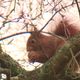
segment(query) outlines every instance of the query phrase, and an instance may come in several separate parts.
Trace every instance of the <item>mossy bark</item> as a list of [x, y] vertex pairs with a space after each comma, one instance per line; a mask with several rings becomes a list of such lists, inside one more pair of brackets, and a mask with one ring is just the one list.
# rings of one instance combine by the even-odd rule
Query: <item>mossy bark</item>
[[[57, 51], [55, 55], [48, 61], [40, 68], [30, 72], [28, 72], [22, 75], [24, 76], [20, 77], [22, 76], [18, 77], [21, 79], [19, 80], [75, 80], [73, 79], [78, 80], [80, 80], [80, 74], [74, 73], [76, 72], [72, 73], [72, 71], [68, 70], [69, 69], [65, 66], [67, 66], [69, 62], [72, 58], [73, 57], [72, 54], [75, 55], [80, 51], [80, 34], [74, 37], [67, 41], [69, 42], [65, 43], [65, 44], [61, 49]], [[79, 61], [80, 56], [77, 57], [79, 57], [78, 59]]]
[[2, 73], [7, 75], [7, 80], [10, 80], [10, 77], [16, 76], [23, 73], [24, 72], [26, 71], [14, 60], [7, 54], [2, 51], [1, 44], [0, 46], [0, 74], [2, 74]]
[[[17, 62], [13, 60], [9, 55], [5, 54], [0, 54], [0, 60], [1, 66], [3, 69], [6, 68], [10, 70], [9, 73], [11, 73], [11, 76], [18, 76], [10, 79], [13, 80], [80, 80], [80, 74], [78, 74], [74, 72], [72, 74], [72, 71], [68, 70], [68, 68], [66, 67], [71, 59], [72, 59], [72, 54], [75, 55], [80, 51], [80, 35], [78, 35], [74, 37], [69, 40], [68, 41], [60, 50], [58, 50], [54, 56], [41, 67], [40, 68], [33, 71], [30, 71], [28, 72], [21, 68], [18, 63], [15, 63]], [[8, 78], [7, 80], [9, 80]], [[79, 61], [79, 58], [78, 59]]]

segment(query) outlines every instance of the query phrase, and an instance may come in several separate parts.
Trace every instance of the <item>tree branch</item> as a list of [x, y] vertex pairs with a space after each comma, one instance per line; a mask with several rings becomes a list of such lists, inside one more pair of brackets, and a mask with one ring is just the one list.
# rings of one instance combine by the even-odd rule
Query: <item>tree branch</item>
[[[19, 76], [20, 80], [59, 80], [59, 75], [60, 75], [62, 71], [64, 71], [65, 68], [71, 59], [72, 59], [71, 50], [73, 51], [73, 55], [77, 55], [75, 54], [78, 53], [80, 50], [80, 34], [72, 38], [66, 43], [65, 44], [60, 50], [58, 50], [56, 54], [47, 62], [40, 68], [33, 71], [22, 74], [22, 76]], [[69, 79], [72, 80], [74, 79]], [[65, 74], [64, 72], [63, 74]], [[64, 78], [63, 80], [65, 80]], [[80, 77], [79, 78], [80, 80]]]

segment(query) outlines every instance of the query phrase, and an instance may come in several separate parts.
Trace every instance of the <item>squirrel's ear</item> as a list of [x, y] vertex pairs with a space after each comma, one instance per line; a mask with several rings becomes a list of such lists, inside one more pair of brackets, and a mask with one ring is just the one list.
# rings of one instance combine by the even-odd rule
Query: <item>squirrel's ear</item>
[[31, 36], [35, 37], [39, 37], [41, 35], [38, 29], [36, 28], [38, 27], [32, 26], [32, 29], [30, 30], [31, 34]]
[[40, 31], [36, 28], [38, 27], [32, 26], [30, 30], [32, 32], [38, 32]]
[[34, 25], [33, 29], [34, 27], [34, 32], [38, 32], [38, 30]]
[[26, 31], [29, 32], [38, 32], [40, 30], [38, 30], [36, 25], [31, 25], [27, 27], [26, 26]]

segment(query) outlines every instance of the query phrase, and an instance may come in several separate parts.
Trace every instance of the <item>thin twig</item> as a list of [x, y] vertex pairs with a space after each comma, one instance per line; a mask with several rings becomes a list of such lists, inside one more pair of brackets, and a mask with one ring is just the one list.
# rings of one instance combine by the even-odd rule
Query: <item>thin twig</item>
[[80, 10], [79, 5], [77, 0], [75, 0], [78, 10], [79, 14], [80, 17]]
[[[45, 25], [41, 28], [39, 32], [41, 32], [48, 24], [58, 12], [59, 12], [63, 9], [71, 6], [71, 4], [68, 5], [63, 7], [54, 13], [52, 16]], [[79, 1], [78, 3], [80, 3]], [[74, 4], [76, 4], [75, 2]]]
[[52, 36], [54, 36], [65, 41], [66, 43], [66, 39], [62, 37], [57, 35], [54, 33], [46, 32], [42, 31], [42, 33], [44, 33], [48, 34]]
[[19, 33], [15, 33], [4, 37], [0, 38], [0, 41], [10, 38], [14, 36], [16, 36], [22, 34], [27, 34], [27, 33], [31, 34], [33, 32], [17, 32]]

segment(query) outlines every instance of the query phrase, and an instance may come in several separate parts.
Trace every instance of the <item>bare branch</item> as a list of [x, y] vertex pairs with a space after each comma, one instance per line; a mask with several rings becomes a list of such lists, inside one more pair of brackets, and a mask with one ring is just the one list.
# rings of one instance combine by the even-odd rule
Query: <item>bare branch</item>
[[4, 37], [0, 38], [0, 41], [10, 38], [14, 36], [20, 35], [23, 34], [27, 34], [27, 33], [31, 34], [33, 32], [17, 32], [19, 33], [15, 33]]
[[[61, 11], [61, 10], [71, 6], [73, 4], [69, 4], [69, 5], [63, 7], [55, 12], [45, 25], [41, 28], [40, 32], [46, 27], [56, 14]], [[78, 3], [80, 3], [79, 1]], [[74, 4], [76, 4], [75, 2]], [[56, 4], [56, 6], [57, 6], [57, 5]]]

